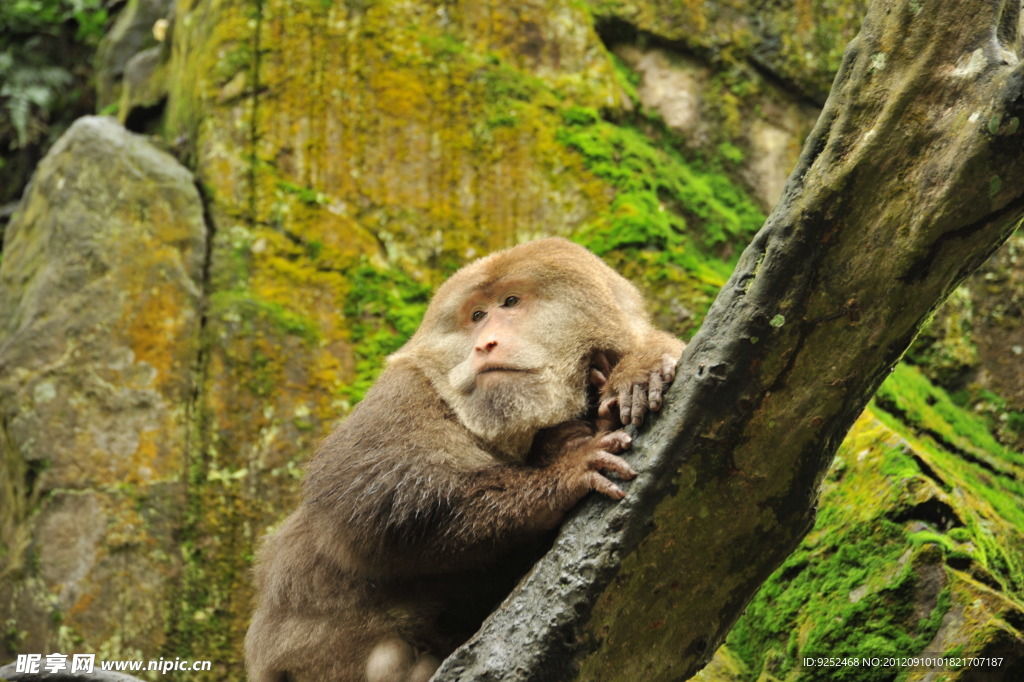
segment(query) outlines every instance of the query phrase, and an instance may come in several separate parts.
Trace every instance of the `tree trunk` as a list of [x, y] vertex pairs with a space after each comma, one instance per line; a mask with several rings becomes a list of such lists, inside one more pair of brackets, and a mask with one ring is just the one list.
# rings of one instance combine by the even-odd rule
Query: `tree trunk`
[[708, 661], [759, 586], [796, 546], [813, 523], [819, 484], [848, 429], [936, 306], [1012, 232], [1024, 212], [1024, 187], [1018, 180], [1024, 166], [1024, 79], [1020, 65], [1020, 0], [981, 0], [966, 6], [953, 0], [875, 0], [857, 37], [849, 46], [831, 94], [780, 202], [746, 251], [685, 354], [666, 409], [640, 441], [632, 458], [641, 473], [622, 504], [591, 499], [565, 527], [556, 545], [471, 641], [448, 659], [434, 680], [637, 680], [688, 679]]

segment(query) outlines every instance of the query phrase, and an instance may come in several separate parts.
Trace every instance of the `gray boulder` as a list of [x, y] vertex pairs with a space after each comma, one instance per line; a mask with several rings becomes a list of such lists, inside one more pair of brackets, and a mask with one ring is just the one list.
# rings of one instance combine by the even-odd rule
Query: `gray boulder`
[[77, 121], [42, 160], [6, 233], [0, 275], [0, 543], [10, 550], [0, 558], [0, 613], [8, 613], [17, 634], [7, 640], [10, 653], [51, 653], [70, 640], [86, 651], [156, 651], [163, 642], [170, 589], [180, 571], [180, 551], [175, 538], [184, 514], [184, 477], [188, 432], [186, 419], [195, 384], [206, 239], [201, 201], [190, 173], [173, 158], [108, 118], [88, 117]]

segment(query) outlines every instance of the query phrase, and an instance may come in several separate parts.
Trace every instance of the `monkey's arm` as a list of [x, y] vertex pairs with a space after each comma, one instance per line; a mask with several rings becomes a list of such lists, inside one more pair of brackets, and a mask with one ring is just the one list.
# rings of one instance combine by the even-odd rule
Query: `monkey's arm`
[[685, 347], [685, 343], [667, 333], [651, 328], [644, 333], [642, 341], [634, 349], [629, 351], [613, 366], [606, 353], [595, 353], [590, 381], [601, 388], [601, 398], [598, 414], [598, 424], [600, 428], [616, 428], [618, 424], [639, 426], [643, 422], [647, 412], [661, 409], [664, 388], [674, 380], [677, 362]]
[[[321, 546], [339, 548], [339, 562], [366, 576], [409, 576], [445, 572], [478, 565], [506, 549], [530, 541], [557, 525], [568, 511], [592, 489], [618, 500], [625, 496], [621, 489], [600, 472], [607, 472], [625, 480], [637, 474], [616, 454], [629, 447], [630, 439], [623, 431], [595, 436], [586, 424], [554, 429], [542, 448], [541, 466], [490, 463], [483, 466], [461, 467], [458, 453], [436, 457], [424, 452], [382, 453], [380, 458], [361, 459], [335, 473], [331, 494], [306, 504], [320, 528], [318, 535], [334, 538]], [[461, 440], [456, 432], [451, 434], [453, 445]]]

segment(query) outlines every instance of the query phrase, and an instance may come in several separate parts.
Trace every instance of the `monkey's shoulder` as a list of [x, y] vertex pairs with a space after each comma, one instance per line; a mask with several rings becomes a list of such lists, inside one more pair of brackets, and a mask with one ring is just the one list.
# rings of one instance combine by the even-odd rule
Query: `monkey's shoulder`
[[390, 432], [403, 434], [416, 433], [425, 423], [456, 420], [451, 410], [440, 397], [423, 370], [411, 362], [401, 361], [389, 364], [384, 370], [346, 422], [352, 430], [369, 431], [380, 430], [383, 425]]
[[498, 461], [460, 421], [434, 388], [423, 371], [410, 363], [398, 362], [387, 367], [353, 413], [322, 442], [309, 470], [349, 470], [354, 474], [369, 467], [393, 470], [411, 470], [441, 466], [465, 471], [492, 466]]

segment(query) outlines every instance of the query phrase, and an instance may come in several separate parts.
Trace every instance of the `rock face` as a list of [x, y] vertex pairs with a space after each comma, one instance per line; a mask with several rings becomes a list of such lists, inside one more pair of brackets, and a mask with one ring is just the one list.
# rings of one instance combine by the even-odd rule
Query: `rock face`
[[12, 643], [20, 651], [49, 651], [55, 641], [76, 641], [87, 650], [152, 651], [162, 646], [167, 626], [166, 603], [181, 565], [173, 537], [184, 522], [184, 477], [201, 317], [200, 304], [207, 236], [201, 202], [190, 173], [171, 157], [108, 118], [80, 118], [54, 146], [41, 163], [6, 234], [0, 271], [0, 448], [5, 473], [0, 514], [3, 541], [13, 562], [3, 566], [0, 608], [20, 618]]
[[[661, 48], [624, 43], [614, 47], [615, 53], [638, 77], [637, 95], [641, 106], [660, 117], [668, 128], [679, 136], [688, 149], [698, 153], [712, 153], [723, 137], [721, 90], [722, 85], [715, 69], [699, 60]], [[781, 195], [783, 187], [799, 155], [802, 141], [810, 131], [819, 112], [819, 108], [752, 70], [747, 76], [752, 86], [744, 106], [750, 107], [757, 113], [744, 117], [730, 137], [729, 143], [734, 149], [737, 176], [749, 189], [764, 211], [770, 211]]]
[[[824, 102], [843, 51], [848, 43], [856, 34], [869, 3], [865, 0], [823, 0], [816, 2], [797, 0], [772, 0], [697, 2], [670, 0], [589, 0], [589, 4], [599, 23], [614, 33], [640, 35], [650, 39], [641, 41], [677, 45], [684, 51], [701, 55], [705, 61], [716, 63], [718, 74], [726, 84], [739, 72], [755, 68], [788, 85], [792, 95], [804, 97], [820, 105]], [[735, 89], [731, 94], [743, 97]]]

